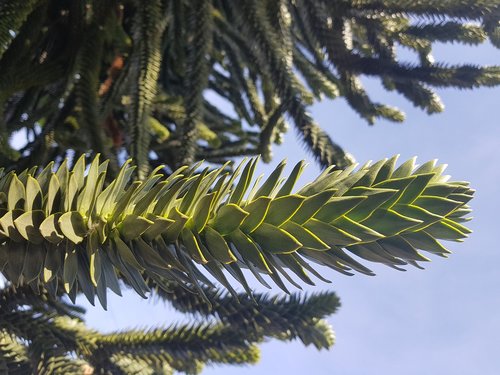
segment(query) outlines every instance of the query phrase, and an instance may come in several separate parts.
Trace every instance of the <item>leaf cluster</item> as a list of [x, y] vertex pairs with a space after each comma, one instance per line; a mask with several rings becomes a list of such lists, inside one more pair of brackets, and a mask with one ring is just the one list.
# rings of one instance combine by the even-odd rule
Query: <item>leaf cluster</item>
[[[197, 1], [79, 0], [68, 3], [56, 0], [36, 0], [26, 1], [2, 0], [0, 8], [0, 163], [21, 169], [55, 160], [62, 160], [73, 152], [80, 154], [92, 149], [93, 155], [100, 153], [110, 160], [113, 173], [117, 174], [120, 156], [126, 153], [138, 166], [138, 176], [145, 179], [151, 168], [163, 163], [172, 170], [200, 159], [222, 164], [230, 157], [261, 154], [266, 162], [270, 160], [272, 143], [281, 143], [290, 120], [306, 147], [323, 166], [335, 164], [341, 169], [354, 162], [309, 115], [307, 109], [316, 99], [342, 97], [370, 125], [379, 117], [400, 123], [405, 115], [398, 109], [372, 100], [363, 87], [361, 76], [378, 76], [386, 89], [400, 93], [414, 105], [430, 113], [442, 112], [443, 106], [434, 90], [437, 86], [467, 88], [496, 85], [500, 82], [499, 66], [450, 65], [433, 60], [432, 47], [435, 42], [479, 44], [488, 40], [498, 47], [500, 8], [497, 0], [436, 1], [403, 2], [388, 0], [346, 1], [303, 0]], [[21, 150], [13, 149], [8, 139], [21, 129], [32, 137]], [[416, 62], [401, 61], [397, 52], [402, 48], [413, 50]]]
[[373, 272], [350, 255], [398, 269], [407, 263], [419, 267], [418, 262], [430, 260], [418, 250], [446, 256], [449, 252], [438, 240], [462, 241], [471, 231], [462, 224], [470, 210], [467, 204], [474, 191], [464, 182], [451, 182], [442, 173], [445, 167], [430, 161], [417, 168], [413, 158], [396, 167], [397, 157], [340, 171], [329, 167], [315, 180], [293, 193], [294, 186], [304, 167], [304, 163], [298, 163], [286, 179], [281, 177], [286, 162], [281, 162], [266, 180], [252, 178], [258, 159], [245, 160], [230, 174], [223, 168], [195, 172], [201, 163], [190, 168], [184, 167], [165, 177], [158, 167], [143, 181], [133, 179], [134, 168], [126, 162], [112, 183], [104, 186], [108, 165], [95, 158], [87, 168], [83, 155], [70, 170], [66, 161], [55, 170], [51, 164], [39, 172], [34, 168], [18, 173], [12, 171], [0, 177], [0, 266], [9, 281], [15, 284], [45, 285], [55, 295], [60, 288], [73, 299], [82, 291], [92, 304], [96, 295], [105, 307], [107, 288], [120, 295], [119, 279], [124, 279], [144, 299], [150, 290], [147, 280], [151, 279], [162, 288], [166, 279], [188, 287], [195, 286], [201, 294], [199, 283], [212, 284], [199, 269], [204, 269], [235, 295], [226, 275], [230, 274], [252, 295], [242, 268], [248, 268], [263, 285], [268, 286], [265, 275], [287, 293], [284, 279], [300, 288], [290, 273], [305, 283], [315, 285], [308, 273], [324, 279], [309, 261], [327, 266], [345, 274], [353, 270], [369, 275]]
[[[268, 337], [286, 341], [299, 337], [306, 345], [313, 344], [319, 348], [329, 348], [333, 343], [333, 333], [328, 323], [322, 319], [335, 311], [339, 304], [334, 293], [326, 293], [300, 298], [296, 296], [289, 298], [271, 299], [266, 295], [256, 295], [260, 305], [248, 300], [232, 313], [227, 309], [225, 316], [233, 319], [221, 319], [208, 323], [195, 322], [185, 325], [174, 324], [165, 328], [151, 328], [147, 330], [127, 330], [105, 334], [86, 327], [81, 320], [83, 310], [54, 298], [42, 289], [35, 290], [27, 285], [16, 287], [11, 285], [0, 290], [0, 371], [10, 374], [106, 374], [171, 374], [175, 371], [191, 374], [198, 374], [205, 364], [227, 364], [238, 365], [254, 363], [259, 359], [259, 350], [256, 345]], [[269, 319], [272, 311], [294, 313], [292, 320], [287, 322], [285, 316], [276, 322]], [[172, 284], [171, 293], [176, 293], [181, 298], [187, 297]], [[219, 301], [229, 303], [230, 297], [219, 295]], [[253, 320], [252, 326], [244, 319]]]

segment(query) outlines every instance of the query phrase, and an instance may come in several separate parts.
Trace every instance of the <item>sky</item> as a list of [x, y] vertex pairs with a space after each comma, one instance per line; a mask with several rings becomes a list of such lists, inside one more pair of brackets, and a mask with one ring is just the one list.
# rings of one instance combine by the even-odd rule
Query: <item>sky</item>
[[[433, 158], [449, 165], [447, 172], [456, 180], [467, 180], [478, 191], [471, 203], [474, 219], [468, 224], [475, 232], [463, 243], [447, 243], [453, 254], [447, 259], [432, 256], [424, 271], [409, 267], [407, 272], [400, 272], [383, 266], [369, 265], [378, 275], [372, 277], [360, 275], [349, 277], [324, 268], [321, 272], [333, 282], [329, 284], [319, 281], [314, 288], [303, 288], [308, 291], [333, 290], [341, 297], [342, 308], [328, 319], [336, 331], [336, 343], [330, 351], [318, 351], [312, 347], [305, 347], [299, 342], [286, 343], [270, 341], [263, 344], [260, 364], [241, 367], [227, 366], [209, 367], [202, 373], [206, 375], [283, 374], [327, 374], [358, 375], [373, 374], [396, 375], [470, 374], [497, 375], [500, 370], [500, 357], [497, 352], [500, 345], [500, 250], [495, 237], [500, 229], [498, 221], [500, 173], [500, 88], [468, 90], [447, 89], [438, 91], [446, 107], [444, 113], [431, 116], [414, 108], [398, 95], [385, 92], [377, 80], [365, 79], [369, 93], [378, 101], [397, 106], [406, 112], [408, 118], [402, 125], [379, 121], [373, 126], [366, 125], [341, 99], [321, 102], [310, 108], [314, 117], [336, 142], [345, 147], [361, 163], [401, 154], [400, 162], [417, 155], [420, 164]], [[110, 296], [107, 313], [100, 307], [91, 307], [82, 297], [78, 302], [88, 308], [87, 324], [106, 332], [128, 328], [167, 325], [188, 319], [174, 312], [170, 306], [153, 300], [144, 300], [129, 291], [124, 297]], [[466, 62], [491, 65], [500, 63], [500, 51], [490, 46], [468, 47], [454, 45], [435, 48], [435, 60], [456, 63]], [[268, 174], [281, 159], [288, 158], [290, 168], [302, 158], [311, 162], [301, 179], [303, 184], [311, 180], [320, 172], [311, 157], [297, 141], [294, 131], [290, 129], [283, 146], [274, 148], [274, 160], [268, 165], [260, 165], [260, 172]]]

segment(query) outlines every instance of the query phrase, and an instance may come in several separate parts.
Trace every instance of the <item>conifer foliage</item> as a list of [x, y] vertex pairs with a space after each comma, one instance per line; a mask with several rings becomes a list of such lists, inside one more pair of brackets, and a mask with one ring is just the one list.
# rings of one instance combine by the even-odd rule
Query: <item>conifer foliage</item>
[[[372, 100], [363, 87], [361, 76], [378, 76], [386, 89], [400, 93], [414, 105], [430, 113], [442, 112], [443, 106], [433, 89], [437, 87], [470, 88], [495, 85], [500, 82], [500, 68], [496, 66], [453, 65], [434, 61], [431, 48], [434, 42], [477, 44], [490, 40], [496, 46], [500, 45], [499, 5], [497, 0], [427, 1], [267, 0], [231, 1], [227, 0], [185, 1], [179, 0], [129, 1], [107, 0], [82, 0], [67, 2], [56, 0], [32, 0], [28, 1], [2, 0], [0, 7], [0, 102], [2, 110], [0, 159], [2, 165], [14, 165], [19, 169], [64, 159], [68, 152], [101, 154], [111, 161], [115, 174], [119, 165], [117, 158], [125, 152], [137, 162], [139, 176], [145, 177], [152, 166], [163, 164], [176, 168], [201, 159], [222, 164], [230, 157], [261, 154], [265, 161], [270, 161], [272, 144], [281, 142], [290, 120], [308, 151], [324, 166], [335, 165], [342, 169], [353, 161], [328, 134], [335, 134], [335, 122], [319, 127], [308, 113], [307, 107], [317, 99], [343, 97], [362, 119], [372, 125], [378, 117], [400, 122], [405, 115], [396, 108]], [[30, 134], [28, 143], [20, 150], [12, 150], [7, 139], [19, 129]], [[401, 49], [414, 51], [415, 61], [404, 61], [397, 56]], [[220, 108], [222, 100], [230, 105]]]
[[297, 285], [289, 273], [314, 286], [306, 271], [319, 275], [306, 261], [322, 264], [344, 273], [354, 270], [368, 274], [373, 272], [347, 254], [351, 253], [368, 261], [379, 262], [395, 268], [408, 263], [418, 266], [417, 262], [428, 260], [418, 249], [445, 256], [448, 252], [438, 240], [462, 240], [470, 231], [461, 224], [470, 210], [467, 205], [474, 191], [465, 182], [450, 182], [442, 174], [444, 166], [431, 161], [415, 169], [415, 160], [411, 159], [395, 168], [397, 157], [364, 166], [357, 170], [353, 166], [341, 171], [329, 167], [315, 180], [294, 193], [294, 186], [305, 165], [299, 162], [286, 180], [281, 178], [284, 161], [260, 185], [254, 183], [253, 173], [258, 159], [243, 162], [231, 173], [224, 173], [224, 167], [195, 173], [197, 166], [179, 169], [166, 178], [156, 170], [145, 180], [131, 181], [135, 168], [126, 163], [113, 181], [104, 187], [108, 163], [100, 163], [98, 157], [93, 160], [86, 174], [85, 157], [81, 156], [70, 171], [65, 162], [54, 171], [51, 163], [38, 174], [28, 171], [0, 175], [0, 195], [2, 199], [0, 225], [3, 243], [2, 264], [9, 281], [15, 284], [46, 285], [55, 295], [60, 288], [74, 299], [79, 290], [93, 303], [96, 294], [105, 307], [107, 288], [120, 294], [117, 272], [144, 298], [150, 290], [145, 280], [157, 281], [160, 287], [165, 280], [172, 280], [186, 287], [206, 282], [197, 265], [205, 267], [219, 283], [231, 288], [222, 270], [230, 272], [252, 294], [240, 268], [249, 268], [266, 287], [262, 274], [266, 274], [287, 293], [288, 291], [280, 276]]
[[[440, 87], [470, 88], [500, 84], [500, 66], [452, 65], [433, 61], [432, 46], [435, 42], [477, 44], [487, 41], [500, 48], [500, 5], [498, 0], [469, 1], [321, 0], [148, 0], [32, 0], [26, 1], [0, 0], [0, 267], [4, 284], [0, 292], [0, 372], [11, 374], [144, 374], [199, 373], [205, 364], [249, 364], [259, 360], [258, 344], [267, 339], [294, 340], [322, 349], [332, 347], [335, 335], [325, 318], [336, 311], [340, 304], [333, 291], [306, 295], [291, 293], [289, 288], [325, 280], [320, 265], [350, 276], [354, 272], [371, 275], [370, 263], [381, 263], [396, 269], [430, 260], [424, 254], [449, 255], [441, 241], [462, 241], [468, 234], [468, 203], [474, 192], [467, 184], [443, 175], [444, 166], [432, 161], [417, 166], [414, 159], [398, 163], [397, 157], [359, 166], [329, 135], [335, 133], [335, 123], [318, 126], [307, 110], [317, 99], [342, 97], [370, 125], [379, 117], [398, 122], [405, 120], [399, 109], [373, 101], [363, 88], [362, 75], [379, 77], [385, 89], [399, 93], [430, 115], [444, 109], [434, 89]], [[108, 292], [119, 294], [128, 287], [143, 297], [155, 296], [194, 318], [191, 324], [103, 334], [84, 326], [82, 310], [74, 304], [79, 295], [106, 308]], [[265, 178], [253, 177], [259, 157], [269, 163], [272, 144], [280, 144], [290, 121], [300, 140], [325, 170], [315, 180], [302, 187], [294, 187], [306, 164], [299, 163], [283, 178], [284, 161]], [[260, 294], [251, 290], [250, 276], [267, 287], [278, 286], [287, 296]], [[401, 47], [415, 52], [415, 62], [402, 61], [398, 54]], [[243, 156], [251, 157], [234, 166], [228, 159]], [[13, 144], [14, 136], [25, 135], [23, 145]]]

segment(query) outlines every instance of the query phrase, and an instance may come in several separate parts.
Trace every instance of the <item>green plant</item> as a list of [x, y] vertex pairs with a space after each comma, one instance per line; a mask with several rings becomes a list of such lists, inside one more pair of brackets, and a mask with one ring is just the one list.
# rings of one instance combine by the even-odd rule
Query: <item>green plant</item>
[[[500, 6], [497, 0], [428, 1], [222, 0], [124, 0], [34, 0], [26, 1], [0, 0], [0, 166], [6, 167], [0, 173], [0, 267], [6, 284], [0, 291], [0, 371], [15, 374], [122, 374], [168, 374], [174, 372], [199, 373], [205, 363], [254, 364], [259, 358], [258, 344], [267, 339], [297, 340], [320, 349], [333, 346], [333, 330], [324, 318], [336, 311], [340, 302], [333, 292], [283, 297], [255, 293], [247, 283], [248, 271], [265, 286], [270, 280], [288, 294], [288, 284], [314, 283], [310, 275], [327, 282], [314, 264], [324, 265], [345, 274], [356, 272], [373, 274], [365, 264], [374, 261], [397, 269], [428, 260], [422, 252], [448, 256], [441, 240], [461, 241], [470, 231], [464, 226], [473, 192], [467, 183], [448, 181], [443, 166], [430, 161], [417, 168], [413, 159], [396, 166], [396, 157], [356, 168], [354, 161], [307, 112], [308, 106], [320, 99], [342, 97], [370, 125], [379, 117], [399, 122], [405, 118], [401, 110], [373, 101], [363, 89], [362, 76], [378, 76], [386, 90], [395, 91], [431, 115], [444, 109], [433, 87], [469, 88], [499, 85], [499, 66], [449, 65], [432, 61], [432, 46], [434, 42], [480, 44], [487, 40], [500, 46]], [[143, 297], [156, 296], [171, 303], [175, 308], [204, 321], [186, 325], [103, 334], [84, 326], [83, 311], [73, 304], [80, 294], [107, 307], [107, 289], [119, 294], [122, 288], [132, 288]], [[305, 164], [298, 163], [288, 177], [280, 177], [285, 165], [281, 162], [267, 179], [253, 178], [257, 157], [233, 167], [228, 158], [261, 155], [265, 162], [271, 161], [271, 144], [281, 142], [290, 120], [306, 147], [325, 170], [316, 180], [298, 189], [293, 188]], [[415, 52], [415, 62], [399, 61], [400, 46]], [[239, 292], [225, 276], [231, 275], [246, 292]], [[24, 133], [25, 143], [18, 145], [12, 139]], [[207, 167], [195, 162], [205, 158]]]
[[[499, 66], [451, 65], [432, 59], [432, 44], [439, 42], [477, 45], [487, 41], [499, 46], [498, 0], [426, 1], [421, 2], [384, 0], [350, 1], [301, 0], [195, 1], [81, 0], [69, 3], [58, 0], [23, 1], [23, 7], [13, 0], [2, 0], [0, 11], [0, 101], [2, 109], [0, 165], [12, 165], [18, 170], [61, 160], [72, 153], [102, 153], [116, 174], [124, 152], [137, 163], [139, 177], [144, 178], [152, 166], [164, 164], [173, 169], [202, 160], [223, 164], [231, 157], [261, 155], [265, 162], [271, 159], [271, 145], [282, 141], [290, 120], [307, 149], [323, 167], [334, 164], [343, 169], [354, 161], [329, 135], [335, 133], [335, 123], [318, 126], [307, 111], [309, 105], [323, 98], [344, 98], [363, 120], [372, 125], [378, 117], [401, 123], [405, 116], [399, 109], [373, 101], [363, 88], [361, 76], [379, 77], [385, 89], [401, 94], [415, 106], [433, 115], [445, 108], [433, 88], [456, 87], [462, 89], [497, 85], [500, 80]], [[22, 130], [30, 134], [29, 141], [19, 150], [14, 150], [7, 141], [12, 134]], [[414, 52], [415, 61], [404, 61], [399, 56], [400, 48]], [[221, 99], [230, 105], [220, 106]]]
[[116, 178], [104, 187], [108, 163], [94, 158], [85, 176], [85, 159], [82, 155], [71, 171], [64, 162], [55, 172], [51, 163], [38, 174], [32, 175], [36, 168], [18, 174], [11, 172], [0, 178], [0, 195], [2, 199], [0, 224], [3, 241], [3, 269], [13, 284], [49, 284], [52, 291], [57, 294], [58, 286], [74, 298], [81, 290], [92, 304], [96, 294], [105, 306], [107, 287], [120, 294], [117, 272], [144, 298], [150, 289], [145, 281], [149, 279], [161, 286], [167, 279], [189, 287], [206, 282], [206, 277], [198, 271], [197, 265], [203, 266], [223, 285], [233, 291], [222, 270], [232, 273], [251, 295], [240, 267], [248, 268], [267, 286], [259, 274], [268, 274], [279, 287], [288, 292], [279, 274], [293, 282], [284, 267], [307, 283], [313, 284], [305, 269], [319, 275], [305, 260], [309, 259], [345, 273], [351, 269], [371, 275], [370, 270], [350, 257], [343, 249], [369, 261], [384, 263], [392, 267], [427, 260], [417, 249], [445, 256], [448, 252], [437, 240], [462, 240], [470, 232], [462, 223], [470, 210], [466, 204], [474, 193], [464, 182], [449, 182], [442, 176], [443, 166], [431, 161], [416, 169], [414, 158], [395, 168], [397, 157], [364, 166], [355, 171], [354, 166], [342, 171], [328, 168], [314, 181], [293, 193], [294, 186], [305, 164], [299, 162], [286, 180], [281, 179], [284, 161], [259, 185], [254, 182], [253, 175], [258, 159], [242, 163], [230, 174], [224, 167], [195, 173], [199, 166], [181, 168], [165, 178], [159, 168], [143, 181], [131, 181], [134, 168], [125, 163]]
[[[448, 253], [438, 239], [461, 241], [470, 231], [461, 224], [470, 210], [467, 205], [473, 193], [466, 182], [449, 182], [442, 174], [444, 166], [429, 162], [416, 169], [412, 158], [395, 169], [397, 157], [366, 165], [355, 171], [354, 166], [342, 171], [328, 168], [314, 181], [293, 193], [293, 188], [304, 166], [298, 163], [287, 179], [281, 179], [284, 162], [261, 184], [254, 183], [253, 174], [258, 158], [242, 164], [229, 174], [222, 168], [195, 173], [200, 164], [191, 168], [183, 167], [165, 178], [159, 168], [143, 181], [131, 181], [134, 169], [126, 163], [113, 181], [104, 187], [108, 163], [95, 158], [86, 173], [85, 159], [82, 155], [70, 171], [65, 162], [55, 170], [51, 164], [36, 174], [37, 167], [18, 173], [0, 174], [0, 205], [1, 267], [12, 286], [5, 300], [14, 311], [5, 310], [4, 322], [6, 351], [15, 349], [8, 335], [32, 341], [30, 349], [47, 334], [70, 337], [53, 345], [61, 351], [38, 363], [39, 371], [72, 372], [86, 360], [95, 371], [115, 371], [113, 365], [128, 373], [127, 365], [157, 370], [158, 365], [189, 372], [198, 369], [201, 362], [254, 362], [257, 355], [252, 345], [267, 336], [287, 340], [296, 337], [319, 348], [330, 347], [333, 343], [331, 328], [322, 318], [336, 310], [339, 300], [331, 293], [306, 298], [272, 299], [266, 296], [254, 296], [241, 268], [248, 268], [262, 284], [269, 286], [261, 274], [266, 274], [286, 292], [290, 293], [281, 277], [298, 286], [289, 272], [308, 284], [314, 284], [307, 272], [324, 279], [306, 260], [325, 265], [348, 275], [351, 269], [368, 274], [372, 272], [350, 256], [348, 252], [369, 261], [382, 263], [394, 267], [428, 260], [418, 249], [444, 256]], [[61, 304], [57, 298], [66, 292], [73, 301], [80, 292], [94, 305], [95, 295], [106, 309], [108, 289], [120, 295], [120, 279], [146, 299], [151, 289], [183, 311], [217, 316], [221, 323], [153, 330], [149, 332], [132, 331], [114, 335], [99, 335], [73, 319], [61, 317], [50, 311]], [[18, 310], [16, 286], [26, 290], [27, 286], [37, 293], [43, 292], [50, 303], [40, 318], [36, 318], [38, 299], [25, 291], [34, 303], [31, 311]], [[9, 356], [5, 366], [28, 366], [24, 347], [18, 347], [19, 354]], [[200, 265], [232, 294], [223, 297], [200, 270]], [[237, 279], [246, 290], [247, 295], [238, 295], [226, 278], [224, 269]], [[35, 320], [39, 337], [26, 330]], [[73, 360], [64, 355], [69, 350], [76, 351], [79, 359]], [[178, 351], [184, 352], [182, 360], [176, 357]]]

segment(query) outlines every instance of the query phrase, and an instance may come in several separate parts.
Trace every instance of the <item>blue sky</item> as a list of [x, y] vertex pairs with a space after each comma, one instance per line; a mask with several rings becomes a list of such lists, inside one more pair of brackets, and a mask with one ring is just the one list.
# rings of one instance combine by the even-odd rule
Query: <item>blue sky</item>
[[[324, 274], [332, 280], [332, 285], [319, 282], [316, 287], [307, 290], [335, 290], [342, 299], [341, 310], [329, 319], [335, 329], [337, 339], [333, 350], [319, 352], [312, 348], [305, 348], [299, 342], [287, 343], [271, 341], [262, 345], [262, 360], [257, 366], [243, 367], [220, 366], [207, 369], [204, 374], [312, 374], [362, 375], [367, 374], [412, 374], [497, 375], [500, 370], [499, 346], [500, 342], [500, 250], [496, 237], [500, 228], [497, 218], [500, 211], [498, 195], [500, 182], [500, 88], [461, 91], [448, 89], [439, 91], [446, 107], [444, 114], [429, 116], [416, 109], [395, 94], [386, 93], [375, 80], [365, 80], [369, 92], [379, 101], [403, 108], [407, 115], [406, 123], [396, 124], [380, 121], [370, 128], [341, 100], [325, 101], [312, 107], [314, 118], [331, 134], [332, 138], [350, 151], [360, 163], [401, 154], [401, 161], [416, 155], [421, 162], [436, 158], [449, 165], [447, 171], [455, 180], [468, 180], [478, 193], [472, 203], [474, 220], [469, 225], [475, 231], [465, 243], [448, 243], [453, 253], [448, 259], [434, 257], [424, 270], [409, 268], [407, 272], [400, 272], [381, 266], [370, 267], [378, 274], [374, 277], [359, 275], [348, 277], [325, 269]], [[177, 321], [188, 321], [165, 304], [142, 300], [130, 292], [123, 298], [112, 296], [108, 312], [87, 305], [82, 297], [79, 302], [88, 307], [87, 322], [92, 326], [106, 331], [155, 325], [167, 325]], [[434, 53], [437, 61], [500, 64], [500, 52], [490, 47], [439, 46]], [[303, 184], [315, 177], [319, 171], [312, 159], [295, 140], [295, 134], [291, 128], [283, 146], [274, 149], [274, 161], [269, 165], [260, 165], [260, 171], [267, 174], [282, 158], [287, 158], [291, 166], [301, 158], [312, 161], [302, 178]]]

